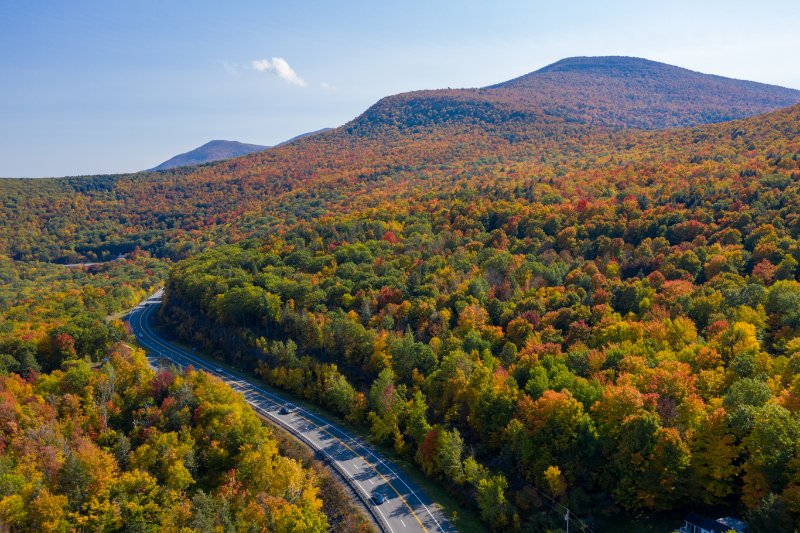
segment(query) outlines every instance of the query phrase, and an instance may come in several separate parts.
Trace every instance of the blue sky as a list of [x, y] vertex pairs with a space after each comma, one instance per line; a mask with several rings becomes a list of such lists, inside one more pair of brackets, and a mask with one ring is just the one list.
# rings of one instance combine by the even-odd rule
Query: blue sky
[[599, 1], [401, 1], [186, 1], [5, 1], [0, 4], [0, 176], [52, 176], [137, 171], [216, 138], [270, 145], [304, 132], [345, 123], [382, 96], [412, 89], [483, 86], [515, 77], [565, 57], [579, 55], [634, 55], [706, 72], [800, 88], [800, 30], [800, 2], [790, 0], [679, 2]]

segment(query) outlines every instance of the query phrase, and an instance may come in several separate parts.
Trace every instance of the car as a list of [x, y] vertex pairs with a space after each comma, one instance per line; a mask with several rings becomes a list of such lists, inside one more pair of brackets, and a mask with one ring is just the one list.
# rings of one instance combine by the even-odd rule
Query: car
[[143, 334], [141, 333], [139, 333], [138, 336], [139, 338], [143, 338]]
[[285, 415], [289, 414], [289, 410], [286, 406], [282, 406], [279, 411], [280, 416], [281, 415]]
[[214, 372], [222, 374], [223, 372], [222, 368], [216, 367], [215, 369], [214, 367]]
[[380, 505], [386, 501], [386, 498], [382, 495], [377, 493], [372, 495], [371, 500], [374, 505]]

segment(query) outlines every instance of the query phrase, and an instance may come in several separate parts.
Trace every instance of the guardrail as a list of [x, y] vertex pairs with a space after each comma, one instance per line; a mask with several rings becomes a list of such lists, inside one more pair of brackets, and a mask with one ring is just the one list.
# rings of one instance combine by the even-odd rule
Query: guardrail
[[[315, 453], [319, 457], [334, 470], [337, 474], [355, 493], [362, 502], [373, 519], [383, 533], [393, 533], [393, 530], [381, 513], [372, 505], [371, 495], [356, 482], [355, 478], [340, 465], [329, 453], [303, 434], [287, 424], [268, 410], [246, 399], [249, 405], [259, 414], [268, 420], [277, 424], [290, 434], [310, 447]], [[281, 407], [286, 404], [261, 395], [265, 399], [275, 406]], [[172, 363], [182, 367], [186, 366], [170, 357], [166, 356]], [[293, 410], [305, 411], [303, 409], [293, 406]], [[152, 303], [149, 298], [144, 304]], [[199, 367], [208, 370], [204, 364]], [[390, 474], [397, 476], [390, 468]], [[188, 357], [181, 354], [184, 359]], [[350, 438], [355, 442], [358, 440]], [[286, 402], [287, 406], [291, 404]]]
[[319, 456], [321, 455], [325, 463], [332, 468], [355, 493], [364, 504], [370, 514], [383, 533], [391, 533], [382, 519], [374, 510], [370, 497], [355, 481], [346, 470], [343, 469], [333, 457], [315, 443], [275, 416], [266, 409], [251, 403], [251, 407], [258, 413], [281, 427], [286, 431], [308, 445]]
[[[271, 422], [276, 424], [293, 436], [307, 445], [314, 451], [315, 455], [320, 456], [325, 464], [329, 466], [353, 491], [357, 497], [361, 500], [368, 512], [383, 533], [393, 533], [376, 512], [373, 506], [369, 495], [350, 477], [348, 472], [342, 468], [334, 458], [323, 449], [304, 435], [296, 430], [274, 415], [267, 409], [245, 400], [256, 412]], [[169, 359], [174, 363], [183, 366], [178, 363]]]

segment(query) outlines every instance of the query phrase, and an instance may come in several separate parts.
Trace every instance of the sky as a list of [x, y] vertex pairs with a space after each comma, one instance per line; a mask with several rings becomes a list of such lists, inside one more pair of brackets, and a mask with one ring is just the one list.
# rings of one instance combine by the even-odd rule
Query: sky
[[643, 57], [709, 73], [781, 85], [800, 89], [800, 3], [796, 0], [657, 2], [636, 1], [436, 0], [370, 1], [238, 0], [24, 1], [0, 1], [0, 177], [37, 177], [141, 171], [216, 138], [271, 145], [308, 131], [345, 124], [383, 96], [416, 89], [484, 86], [510, 79], [572, 55], [623, 55]]

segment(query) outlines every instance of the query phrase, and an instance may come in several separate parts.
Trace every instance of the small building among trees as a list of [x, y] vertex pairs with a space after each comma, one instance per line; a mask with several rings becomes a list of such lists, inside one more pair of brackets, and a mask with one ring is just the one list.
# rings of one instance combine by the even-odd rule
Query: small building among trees
[[721, 518], [716, 520], [699, 515], [695, 513], [690, 513], [686, 516], [683, 526], [677, 531], [680, 533], [726, 533], [730, 532], [743, 533], [747, 533], [748, 529], [746, 523], [741, 520], [730, 517]]

